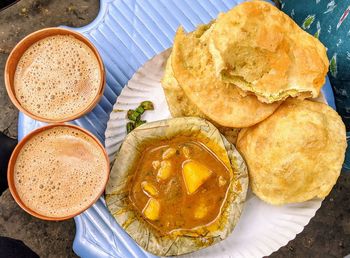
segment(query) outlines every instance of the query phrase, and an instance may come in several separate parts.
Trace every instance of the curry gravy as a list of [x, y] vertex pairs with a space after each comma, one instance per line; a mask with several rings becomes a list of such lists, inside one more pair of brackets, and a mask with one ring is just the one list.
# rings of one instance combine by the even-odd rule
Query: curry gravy
[[131, 184], [130, 195], [130, 199], [133, 205], [146, 220], [156, 229], [163, 234], [167, 234], [175, 230], [189, 230], [212, 223], [220, 214], [221, 208], [224, 202], [228, 188], [230, 184], [230, 173], [226, 166], [202, 143], [189, 139], [184, 138], [167, 141], [161, 141], [149, 147], [145, 150], [136, 167], [135, 175]]

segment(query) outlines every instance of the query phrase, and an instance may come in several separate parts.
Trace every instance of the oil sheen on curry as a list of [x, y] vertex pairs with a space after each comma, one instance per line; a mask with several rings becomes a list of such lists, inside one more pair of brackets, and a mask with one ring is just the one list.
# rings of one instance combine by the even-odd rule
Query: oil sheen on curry
[[226, 195], [230, 182], [230, 174], [227, 168], [205, 145], [197, 141], [185, 138], [178, 138], [167, 141], [161, 141], [147, 148], [144, 152], [136, 167], [136, 171], [132, 183], [131, 191], [129, 195], [132, 203], [143, 217], [157, 230], [163, 234], [168, 234], [177, 231], [194, 229], [199, 226], [208, 225], [213, 222], [219, 217]]

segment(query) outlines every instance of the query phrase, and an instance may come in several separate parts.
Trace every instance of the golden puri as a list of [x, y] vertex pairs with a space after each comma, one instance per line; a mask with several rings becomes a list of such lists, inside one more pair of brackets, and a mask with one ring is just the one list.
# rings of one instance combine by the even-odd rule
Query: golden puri
[[319, 40], [301, 29], [292, 19], [272, 5], [263, 1], [248, 1], [237, 6], [226, 13], [219, 16], [212, 29], [209, 37], [209, 48], [214, 60], [217, 75], [222, 81], [233, 83], [245, 92], [254, 94], [262, 101], [268, 103], [283, 100], [289, 97], [298, 97], [302, 99], [310, 97], [317, 98], [324, 83], [329, 64], [324, 46]]
[[209, 52], [206, 40], [202, 40], [190, 34], [185, 34], [181, 27], [176, 35], [171, 56], [171, 63], [175, 79], [186, 95], [191, 103], [195, 104], [198, 109], [208, 118], [221, 126], [239, 128], [251, 126], [261, 121], [273, 113], [280, 103], [267, 104], [261, 102], [253, 95], [242, 96], [239, 92], [240, 91], [235, 85], [222, 82], [216, 77], [213, 65], [213, 60]]
[[346, 145], [346, 136], [345, 127], [339, 115], [330, 107], [325, 104], [306, 100], [288, 99], [277, 110], [274, 114], [262, 122], [252, 127], [241, 130], [238, 136], [237, 147], [243, 156], [247, 164], [253, 192], [260, 198], [269, 203], [278, 205], [306, 201], [316, 197], [321, 198], [327, 196], [336, 182], [342, 167]]

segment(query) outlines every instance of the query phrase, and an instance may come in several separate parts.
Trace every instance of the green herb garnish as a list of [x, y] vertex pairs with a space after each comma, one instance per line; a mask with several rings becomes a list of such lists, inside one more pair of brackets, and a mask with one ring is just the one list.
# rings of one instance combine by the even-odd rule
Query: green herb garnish
[[154, 106], [152, 102], [150, 101], [144, 101], [140, 103], [140, 105], [134, 110], [132, 109], [128, 110], [127, 115], [127, 117], [130, 121], [126, 124], [127, 133], [129, 133], [134, 129], [139, 126], [147, 122], [146, 120], [142, 120], [141, 118], [145, 111], [148, 110], [154, 110]]

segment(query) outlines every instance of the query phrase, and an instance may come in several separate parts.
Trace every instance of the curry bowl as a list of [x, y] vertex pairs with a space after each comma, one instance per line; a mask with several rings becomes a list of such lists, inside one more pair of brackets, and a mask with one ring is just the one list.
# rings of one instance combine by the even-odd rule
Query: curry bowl
[[214, 244], [228, 237], [237, 223], [240, 216], [247, 193], [248, 183], [247, 169], [244, 161], [233, 145], [229, 143], [211, 123], [203, 119], [194, 117], [183, 117], [148, 123], [137, 128], [128, 135], [122, 145], [116, 157], [106, 189], [106, 205], [116, 220], [133, 239], [146, 250], [156, 255], [165, 256], [180, 255], [195, 251]]

